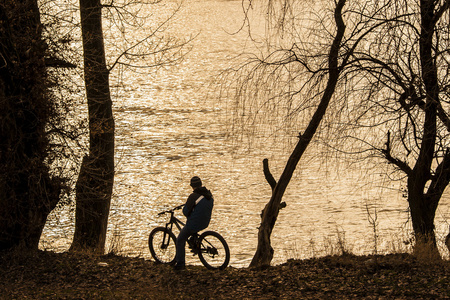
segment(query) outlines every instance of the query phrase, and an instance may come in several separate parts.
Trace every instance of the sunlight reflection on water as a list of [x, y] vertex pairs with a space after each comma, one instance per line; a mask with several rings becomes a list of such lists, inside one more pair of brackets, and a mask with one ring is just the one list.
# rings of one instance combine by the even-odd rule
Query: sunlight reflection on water
[[[228, 66], [230, 57], [239, 53], [249, 41], [244, 32], [231, 36], [223, 30], [236, 31], [242, 20], [241, 1], [189, 1], [180, 12], [175, 31], [186, 33], [199, 33], [192, 51], [181, 65], [143, 74], [129, 74], [123, 91], [114, 96], [116, 127], [116, 155], [117, 171], [108, 232], [109, 241], [116, 235], [120, 237], [116, 242], [125, 254], [150, 258], [147, 243], [148, 234], [153, 227], [164, 224], [165, 219], [155, 216], [159, 212], [184, 202], [190, 191], [189, 178], [194, 175], [202, 177], [206, 186], [212, 191], [216, 199], [211, 229], [220, 232], [228, 242], [232, 251], [231, 265], [240, 267], [248, 265], [255, 251], [260, 213], [270, 196], [270, 189], [262, 173], [262, 159], [268, 157], [275, 177], [280, 175], [289, 151], [286, 147], [267, 146], [263, 139], [260, 149], [252, 148], [250, 152], [234, 151], [238, 145], [227, 137], [228, 128], [224, 122], [224, 105], [216, 101], [214, 86], [210, 86], [212, 77]], [[331, 163], [325, 166], [315, 157], [313, 148], [303, 158], [284, 198], [288, 205], [281, 212], [272, 236], [272, 243], [275, 249], [274, 264], [282, 263], [288, 258], [301, 258], [332, 253], [342, 238], [350, 250], [358, 254], [374, 252], [373, 229], [368, 220], [369, 212], [378, 216], [379, 251], [405, 247], [401, 242], [407, 239], [411, 228], [408, 218], [406, 202], [398, 191], [399, 183], [389, 184], [390, 191], [379, 189], [376, 175], [363, 177], [362, 165], [346, 171]], [[73, 233], [73, 211], [65, 209], [51, 215], [44, 231], [40, 247], [63, 251], [68, 249]], [[449, 212], [447, 196], [439, 208], [436, 222], [439, 239], [446, 233]]]

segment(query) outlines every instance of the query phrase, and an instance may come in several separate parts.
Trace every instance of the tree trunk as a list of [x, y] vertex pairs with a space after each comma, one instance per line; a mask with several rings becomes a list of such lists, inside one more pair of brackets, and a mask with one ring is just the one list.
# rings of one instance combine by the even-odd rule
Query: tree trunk
[[434, 221], [437, 205], [437, 201], [417, 191], [408, 185], [409, 193], [409, 198], [408, 198], [415, 239], [414, 253], [417, 257], [428, 260], [433, 259], [431, 260], [439, 259], [440, 257], [436, 242]]
[[107, 225], [114, 178], [114, 121], [112, 113], [112, 103], [109, 88], [109, 72], [106, 66], [102, 27], [101, 4], [99, 0], [80, 0], [80, 5], [84, 59], [84, 66], [85, 82], [89, 114], [90, 147], [88, 155], [84, 157], [76, 187], [76, 217], [75, 232], [71, 250], [85, 250], [98, 253], [104, 253]]
[[254, 267], [270, 265], [273, 255], [273, 249], [271, 246], [270, 237], [278, 216], [280, 204], [283, 196], [299, 161], [314, 135], [325, 113], [336, 87], [340, 72], [338, 65], [338, 58], [341, 42], [344, 35], [345, 27], [342, 17], [342, 8], [347, 0], [339, 0], [335, 10], [335, 19], [337, 27], [337, 32], [330, 50], [329, 57], [329, 78], [322, 98], [316, 110], [303, 135], [299, 134], [299, 141], [290, 156], [282, 174], [274, 189], [270, 200], [266, 205], [263, 211], [261, 223], [258, 234], [258, 243], [256, 252], [249, 267]]
[[0, 250], [20, 246], [33, 250], [37, 250], [40, 237], [48, 215], [58, 202], [62, 182], [59, 178], [50, 176], [49, 169], [45, 162], [49, 148], [48, 137], [45, 129], [52, 112], [52, 106], [50, 94], [47, 85], [47, 75], [44, 60], [46, 47], [41, 35], [42, 29], [37, 0], [27, 0], [15, 1], [1, 1], [0, 8]]
[[411, 215], [415, 237], [415, 242], [414, 252], [423, 255], [425, 252], [434, 257], [439, 255], [436, 244], [436, 239], [434, 229], [434, 219], [440, 195], [427, 195], [425, 191], [425, 186], [428, 180], [432, 179], [430, 172], [434, 156], [437, 130], [437, 102], [439, 98], [439, 91], [437, 71], [433, 53], [433, 38], [436, 20], [435, 15], [435, 0], [420, 0], [421, 14], [421, 30], [419, 43], [422, 75], [423, 82], [426, 90], [424, 131], [422, 141], [418, 158], [412, 172], [408, 177], [408, 198]]

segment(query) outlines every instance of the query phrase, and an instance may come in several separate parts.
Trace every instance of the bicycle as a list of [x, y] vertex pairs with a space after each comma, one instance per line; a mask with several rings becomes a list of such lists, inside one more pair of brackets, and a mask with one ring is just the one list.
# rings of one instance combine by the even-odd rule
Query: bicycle
[[[219, 269], [221, 270], [226, 268], [230, 259], [230, 251], [226, 241], [219, 233], [212, 231], [206, 231], [200, 234], [196, 233], [188, 238], [187, 243], [193, 254], [198, 256], [203, 265], [209, 269]], [[180, 209], [185, 205], [183, 204], [172, 209], [158, 213], [158, 217], [167, 213], [170, 214], [170, 218], [164, 227], [157, 227], [153, 229], [149, 235], [148, 243], [151, 254], [157, 263], [170, 264], [175, 264], [176, 246], [176, 238], [172, 230], [174, 224], [180, 231], [185, 224], [182, 221], [175, 217], [175, 211]]]

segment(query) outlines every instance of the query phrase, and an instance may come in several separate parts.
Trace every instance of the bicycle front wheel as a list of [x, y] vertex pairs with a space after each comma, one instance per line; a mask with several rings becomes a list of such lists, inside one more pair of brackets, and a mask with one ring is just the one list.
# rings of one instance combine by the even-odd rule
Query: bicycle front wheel
[[212, 231], [206, 231], [200, 235], [199, 242], [199, 251], [198, 255], [200, 260], [205, 267], [209, 269], [219, 269], [221, 270], [226, 268], [230, 260], [230, 251], [228, 246], [225, 240], [221, 235], [216, 232]]
[[175, 262], [176, 248], [176, 237], [171, 231], [164, 227], [157, 227], [151, 231], [148, 242], [150, 251], [150, 253], [157, 263], [172, 264]]

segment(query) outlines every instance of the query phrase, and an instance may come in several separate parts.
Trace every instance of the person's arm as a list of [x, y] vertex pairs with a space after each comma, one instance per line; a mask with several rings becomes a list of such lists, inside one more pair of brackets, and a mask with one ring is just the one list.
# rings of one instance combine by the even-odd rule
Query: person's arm
[[188, 198], [184, 207], [183, 208], [183, 214], [187, 217], [190, 215], [195, 205], [195, 202], [198, 197], [199, 196], [193, 193], [188, 197]]

